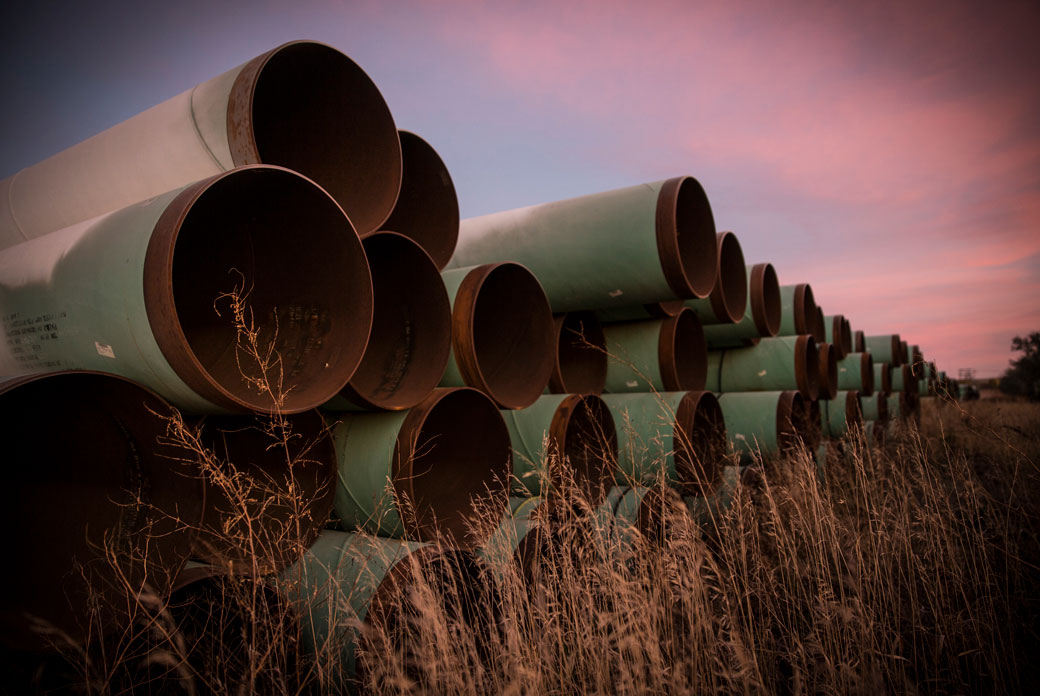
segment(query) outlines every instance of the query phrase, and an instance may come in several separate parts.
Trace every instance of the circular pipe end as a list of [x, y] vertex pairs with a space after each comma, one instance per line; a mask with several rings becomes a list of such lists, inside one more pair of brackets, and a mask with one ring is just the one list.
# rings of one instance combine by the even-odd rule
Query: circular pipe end
[[382, 225], [383, 229], [399, 232], [417, 242], [431, 256], [439, 271], [445, 267], [454, 252], [459, 234], [460, 216], [456, 191], [448, 169], [434, 148], [420, 136], [402, 129], [399, 133], [403, 159], [403, 175], [400, 193], [390, 216]]
[[789, 452], [801, 446], [814, 447], [819, 438], [819, 418], [815, 422], [815, 429], [809, 410], [815, 401], [805, 399], [799, 391], [787, 390], [779, 393], [777, 402], [776, 423], [776, 439], [778, 447], [781, 453]]
[[795, 287], [793, 308], [794, 312], [795, 330], [797, 335], [814, 334], [813, 327], [816, 320], [817, 307], [810, 284], [797, 284]]
[[861, 389], [862, 396], [871, 396], [874, 394], [875, 380], [875, 374], [873, 358], [871, 354], [863, 351], [860, 355]]
[[508, 430], [496, 404], [482, 392], [471, 388], [438, 389], [409, 411], [399, 430], [393, 458], [393, 482], [406, 527], [414, 538], [425, 541], [445, 540], [451, 545], [463, 548], [477, 548], [487, 540], [473, 523], [482, 513], [486, 514], [488, 498], [494, 509], [508, 510], [509, 479], [512, 473], [512, 448]]
[[735, 233], [727, 231], [717, 234], [717, 278], [708, 299], [716, 318], [724, 323], [736, 323], [742, 320], [747, 307], [748, 293], [748, 285], [747, 272], [743, 254]]
[[401, 188], [403, 168], [401, 142], [389, 108], [375, 84], [355, 62], [332, 47], [312, 41], [291, 41], [259, 56], [243, 66], [231, 89], [227, 115], [227, 134], [235, 166], [263, 163], [277, 165], [299, 172], [318, 183], [342, 206], [361, 235], [377, 230], [392, 212]]
[[894, 367], [902, 365], [905, 361], [905, 352], [903, 349], [903, 343], [898, 333], [891, 336], [891, 353], [892, 357], [890, 364]]
[[[370, 271], [361, 242], [342, 210], [328, 194], [304, 176], [279, 167], [253, 166], [225, 172], [187, 187], [168, 205], [153, 229], [144, 263], [144, 299], [150, 326], [162, 353], [178, 376], [198, 395], [224, 410], [293, 413], [312, 409], [333, 397], [353, 374], [363, 356], [372, 324], [373, 294]], [[251, 346], [246, 329], [255, 330], [256, 346]], [[307, 232], [303, 239], [294, 237], [301, 229]]]
[[818, 359], [819, 377], [817, 399], [834, 399], [838, 391], [838, 378], [836, 352], [832, 343], [820, 343], [818, 347]]
[[836, 359], [840, 361], [845, 358], [850, 351], [849, 346], [851, 339], [846, 343], [844, 332], [846, 323], [844, 315], [838, 314], [828, 317], [824, 317], [826, 324], [826, 328], [830, 329], [829, 341], [833, 347], [832, 349], [835, 353]]
[[867, 352], [865, 340], [865, 331], [855, 331], [853, 336], [854, 352], [863, 353]]
[[883, 395], [886, 396], [892, 392], [891, 367], [890, 363], [880, 363], [881, 367], [881, 385], [880, 389]]
[[752, 267], [750, 277], [749, 300], [751, 305], [753, 321], [760, 336], [765, 337], [774, 337], [779, 333], [782, 319], [782, 307], [778, 277], [771, 263], [760, 263]]
[[341, 394], [356, 405], [372, 410], [398, 410], [412, 407], [423, 399], [436, 387], [444, 373], [451, 349], [451, 305], [437, 266], [426, 252], [413, 240], [395, 232], [384, 231], [370, 235], [362, 241], [371, 268], [374, 293], [374, 319], [368, 345], [359, 367]]
[[811, 333], [818, 343], [822, 343], [826, 342], [826, 329], [825, 316], [821, 307], [817, 306], [815, 320], [812, 324]]
[[600, 323], [593, 312], [570, 312], [553, 317], [556, 342], [555, 360], [549, 383], [551, 393], [597, 394], [602, 393], [606, 380], [608, 363], [605, 337]]
[[842, 323], [840, 335], [843, 349], [843, 354], [846, 355], [853, 352], [854, 342], [850, 322], [846, 317], [842, 316]]
[[863, 425], [863, 416], [860, 401], [860, 392], [857, 390], [848, 390], [846, 393], [845, 406], [845, 417], [848, 430], [858, 429], [862, 429]]
[[484, 392], [502, 409], [514, 409], [529, 406], [542, 394], [550, 379], [555, 363], [556, 343], [552, 312], [541, 285], [528, 269], [518, 263], [504, 262], [479, 266], [468, 273], [458, 289], [453, 310], [453, 349], [459, 370], [467, 384]]
[[878, 420], [883, 423], [887, 423], [889, 419], [889, 415], [887, 398], [885, 394], [879, 393], [877, 394], [878, 402]]
[[674, 461], [681, 495], [708, 496], [721, 485], [723, 469], [728, 449], [728, 442], [722, 409], [716, 396], [712, 392], [690, 391], [682, 398], [676, 410], [676, 417], [673, 433]]
[[796, 338], [794, 355], [795, 363], [795, 377], [799, 392], [806, 398], [810, 400], [815, 400], [819, 392], [820, 384], [820, 364], [819, 349], [814, 338], [809, 335], [801, 335]]
[[707, 375], [707, 344], [702, 325], [695, 312], [689, 308], [684, 308], [677, 316], [666, 319], [661, 322], [658, 350], [659, 366], [665, 391], [698, 391], [705, 387]]
[[[557, 409], [550, 424], [549, 435], [551, 446], [556, 452], [562, 454], [561, 461], [569, 463], [568, 473], [579, 490], [594, 507], [602, 503], [613, 484], [618, 455], [618, 440], [613, 417], [608, 406], [599, 396], [574, 394], [565, 398]], [[558, 490], [565, 482], [557, 481], [552, 485]]]
[[655, 222], [658, 254], [665, 279], [677, 298], [703, 298], [709, 295], [714, 285], [717, 271], [716, 256], [715, 224], [710, 205], [702, 185], [694, 177], [684, 176], [664, 181], [658, 196]]

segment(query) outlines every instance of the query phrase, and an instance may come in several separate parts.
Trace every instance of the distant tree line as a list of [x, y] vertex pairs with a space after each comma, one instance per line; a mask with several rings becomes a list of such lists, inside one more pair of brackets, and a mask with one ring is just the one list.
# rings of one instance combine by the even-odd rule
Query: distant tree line
[[1017, 336], [1013, 338], [1011, 348], [1013, 352], [1023, 352], [1023, 355], [1011, 361], [1011, 365], [1004, 374], [1000, 382], [1000, 390], [1008, 394], [1025, 396], [1032, 400], [1040, 401], [1040, 332], [1034, 332], [1025, 337]]

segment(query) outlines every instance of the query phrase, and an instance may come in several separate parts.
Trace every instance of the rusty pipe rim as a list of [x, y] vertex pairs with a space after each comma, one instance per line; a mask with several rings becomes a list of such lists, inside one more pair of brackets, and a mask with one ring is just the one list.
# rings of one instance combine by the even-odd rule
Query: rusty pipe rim
[[[594, 507], [602, 503], [613, 484], [618, 455], [618, 440], [613, 417], [608, 406], [600, 396], [573, 394], [563, 399], [557, 408], [550, 423], [548, 434], [550, 446], [560, 457], [561, 462], [569, 462], [569, 473], [578, 489]], [[559, 491], [563, 482], [555, 481], [552, 486]]]
[[754, 324], [760, 336], [765, 337], [774, 337], [779, 333], [782, 319], [782, 308], [778, 278], [775, 270], [771, 263], [758, 263], [751, 268], [749, 300], [751, 307]]
[[885, 396], [889, 395], [892, 391], [891, 380], [891, 365], [888, 363], [880, 363], [881, 367], [881, 384], [880, 391]]
[[847, 355], [853, 352], [854, 344], [850, 321], [843, 314], [842, 319], [841, 333], [840, 333], [844, 354]]
[[814, 337], [818, 343], [822, 343], [826, 342], [826, 333], [825, 316], [821, 307], [817, 305], [815, 318], [810, 332]]
[[676, 472], [680, 489], [683, 495], [708, 496], [716, 490], [721, 483], [728, 443], [722, 410], [717, 398], [712, 392], [692, 391], [684, 395], [676, 410], [672, 439]]
[[854, 349], [853, 352], [866, 353], [865, 335], [865, 331], [855, 331], [853, 338]]
[[517, 263], [503, 262], [476, 267], [466, 275], [457, 292], [452, 313], [453, 335], [452, 341], [456, 363], [466, 384], [486, 393], [502, 409], [512, 409], [528, 407], [542, 394], [551, 377], [555, 361], [556, 344], [553, 318], [548, 301], [539, 282], [527, 268]]
[[793, 307], [796, 335], [813, 334], [812, 327], [815, 320], [817, 308], [810, 284], [795, 284]]
[[[32, 530], [9, 535], [6, 553], [19, 570], [6, 572], [5, 591], [0, 599], [0, 641], [12, 649], [34, 651], [50, 649], [51, 639], [38, 633], [30, 616], [37, 616], [77, 643], [99, 635], [119, 634], [133, 622], [136, 593], [145, 584], [162, 600], [172, 592], [174, 579], [190, 555], [206, 495], [186, 449], [163, 444], [169, 421], [177, 412], [159, 396], [126, 378], [89, 371], [64, 371], [0, 379], [0, 429], [10, 470], [6, 484], [9, 495], [2, 517], [7, 530]], [[61, 410], [60, 422], [43, 415]]]
[[777, 406], [775, 426], [776, 440], [779, 451], [784, 452], [798, 446], [800, 442], [808, 442], [807, 438], [810, 432], [806, 407], [807, 400], [796, 390], [785, 390], [777, 394]]
[[863, 428], [863, 415], [860, 400], [861, 396], [859, 390], [847, 390], [844, 407], [845, 411], [845, 417], [848, 430], [859, 429]]
[[391, 214], [382, 225], [383, 229], [399, 232], [416, 241], [431, 256], [439, 271], [444, 269], [454, 252], [459, 234], [460, 218], [457, 194], [448, 169], [436, 151], [426, 140], [411, 132], [400, 130], [399, 134], [403, 160], [403, 175], [400, 192]]
[[297, 171], [318, 183], [342, 206], [361, 235], [376, 230], [389, 217], [400, 192], [403, 172], [401, 142], [389, 108], [373, 81], [354, 61], [332, 47], [313, 41], [292, 41], [256, 57], [243, 66], [232, 87], [227, 110], [227, 133], [233, 161], [236, 166], [265, 163]]
[[820, 343], [818, 347], [818, 364], [819, 374], [817, 399], [833, 399], [838, 391], [838, 382], [837, 361], [833, 343]]
[[366, 350], [359, 366], [340, 394], [356, 405], [373, 410], [399, 410], [412, 407], [432, 392], [442, 378], [451, 351], [451, 304], [438, 268], [423, 248], [410, 238], [395, 232], [383, 231], [367, 236], [362, 242], [372, 273], [374, 306], [372, 328]]
[[333, 508], [337, 476], [337, 460], [333, 440], [322, 416], [315, 408], [305, 412], [283, 416], [284, 438], [266, 420], [248, 416], [208, 416], [198, 420], [199, 438], [211, 456], [206, 463], [200, 460], [207, 501], [200, 532], [195, 542], [193, 557], [203, 562], [228, 569], [235, 574], [261, 575], [279, 572], [299, 559], [324, 528]]
[[723, 323], [738, 323], [743, 317], [747, 307], [748, 290], [747, 271], [741, 247], [735, 233], [728, 231], [716, 234], [717, 248], [717, 278], [708, 299], [716, 318]]
[[554, 328], [556, 348], [553, 368], [549, 382], [550, 393], [598, 394], [604, 390], [608, 366], [605, 337], [600, 323], [593, 312], [583, 311], [563, 313], [554, 317]]
[[393, 456], [392, 481], [409, 532], [422, 541], [442, 540], [461, 548], [475, 548], [486, 542], [487, 538], [479, 538], [473, 522], [476, 515], [488, 505], [508, 511], [509, 482], [512, 471], [512, 447], [508, 430], [496, 404], [486, 395], [473, 388], [439, 388], [409, 411], [399, 430]]
[[695, 312], [689, 308], [684, 308], [677, 316], [666, 319], [661, 322], [658, 346], [658, 357], [661, 376], [665, 391], [696, 391], [704, 388], [707, 376], [707, 346], [702, 325]]
[[835, 353], [836, 359], [840, 360], [844, 359], [849, 352], [848, 345], [845, 341], [844, 334], [845, 320], [844, 315], [838, 314], [830, 316], [831, 340], [832, 349]]
[[700, 183], [693, 177], [683, 176], [666, 180], [659, 193], [656, 206], [655, 225], [658, 254], [665, 279], [677, 298], [704, 298], [710, 294], [716, 278], [715, 243], [716, 228], [709, 201]]
[[875, 374], [873, 358], [870, 353], [864, 352], [860, 354], [861, 388], [861, 392], [863, 396], [873, 396], [875, 389]]
[[810, 335], [799, 335], [796, 340], [794, 353], [796, 384], [800, 393], [807, 399], [815, 400], [819, 392], [820, 368], [819, 349], [814, 338]]
[[893, 334], [891, 337], [891, 359], [890, 363], [893, 367], [902, 365], [905, 362], [904, 357], [905, 354], [902, 348], [902, 342], [899, 334]]
[[[145, 306], [151, 329], [163, 355], [180, 378], [197, 394], [227, 411], [302, 412], [325, 402], [345, 384], [360, 362], [368, 340], [373, 310], [371, 273], [359, 238], [338, 204], [313, 181], [281, 167], [253, 166], [228, 171], [188, 186], [167, 206], [154, 227], [146, 252], [143, 276]], [[238, 291], [261, 337], [261, 353], [271, 341], [279, 359], [265, 368], [240, 347], [228, 292]], [[257, 391], [246, 378], [263, 380], [282, 392], [281, 404], [269, 393]], [[292, 237], [299, 230], [307, 230], [304, 240]]]
[[916, 394], [918, 388], [916, 380], [913, 376], [913, 370], [911, 365], [907, 364], [903, 364], [899, 368], [902, 372], [903, 387], [902, 391], [905, 393], [912, 393]]

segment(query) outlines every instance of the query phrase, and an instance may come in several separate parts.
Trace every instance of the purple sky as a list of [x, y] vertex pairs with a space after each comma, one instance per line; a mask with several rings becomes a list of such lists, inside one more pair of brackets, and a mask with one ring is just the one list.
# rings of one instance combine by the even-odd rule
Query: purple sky
[[899, 332], [945, 370], [974, 367], [983, 375], [999, 375], [1007, 365], [1011, 336], [1040, 329], [1040, 5], [1033, 3], [930, 2], [659, 2], [637, 7], [635, 3], [597, 2], [219, 2], [186, 1], [173, 3], [22, 3], [30, 9], [0, 9], [0, 87], [4, 96], [0, 177], [4, 177], [289, 39], [323, 40], [355, 58], [382, 90], [399, 126], [420, 133], [438, 149], [454, 177], [464, 217], [683, 174], [696, 175], [708, 192], [719, 228], [736, 231], [748, 262], [772, 261], [783, 283], [810, 282], [825, 313], [843, 313], [867, 333]]

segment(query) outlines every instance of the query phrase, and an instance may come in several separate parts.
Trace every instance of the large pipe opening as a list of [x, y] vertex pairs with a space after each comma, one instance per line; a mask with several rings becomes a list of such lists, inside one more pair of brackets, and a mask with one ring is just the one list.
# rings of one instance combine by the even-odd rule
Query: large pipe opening
[[199, 459], [206, 491], [205, 516], [195, 547], [195, 556], [200, 560], [244, 574], [262, 574], [278, 572], [299, 559], [326, 525], [333, 506], [337, 471], [337, 460], [332, 439], [320, 413], [313, 410], [271, 421], [241, 416], [206, 417], [200, 421], [199, 439], [207, 451]]
[[853, 352], [853, 335], [851, 329], [851, 325], [848, 319], [842, 315], [841, 332], [840, 330], [841, 343], [843, 350], [843, 357]]
[[873, 396], [875, 388], [875, 374], [873, 358], [871, 354], [863, 351], [860, 355], [861, 391], [862, 396]]
[[812, 323], [810, 332], [819, 344], [826, 342], [826, 325], [824, 312], [821, 307], [817, 306], [816, 310], [815, 319]]
[[[278, 168], [260, 166], [230, 171], [189, 187], [170, 204], [153, 231], [145, 262], [145, 300], [151, 327], [166, 359], [189, 387], [212, 403], [232, 411], [299, 412], [326, 402], [345, 384], [362, 359], [372, 322], [372, 283], [362, 244], [342, 211], [326, 193], [299, 174]], [[256, 345], [252, 347], [247, 330], [255, 331]]]
[[656, 229], [659, 258], [666, 281], [678, 298], [703, 298], [709, 295], [715, 282], [717, 269], [715, 249], [715, 223], [709, 202], [701, 184], [691, 176], [670, 179], [663, 185], [658, 197], [656, 213]]
[[796, 335], [813, 334], [812, 329], [817, 310], [813, 292], [810, 284], [797, 284], [794, 291], [793, 302], [793, 310]]
[[801, 335], [796, 338], [794, 356], [795, 379], [799, 391], [806, 399], [815, 400], [818, 396], [820, 385], [820, 359], [818, 345], [811, 335]]
[[445, 268], [453, 253], [458, 239], [460, 216], [457, 195], [448, 169], [434, 148], [422, 138], [408, 131], [399, 131], [403, 162], [403, 175], [400, 194], [389, 218], [382, 225], [383, 229], [401, 233], [417, 242], [431, 257], [439, 270]]
[[474, 388], [438, 389], [410, 412], [400, 428], [394, 452], [393, 481], [408, 529], [423, 540], [436, 540], [442, 538], [459, 547], [476, 548], [487, 540], [477, 537], [474, 522], [477, 514], [487, 514], [487, 510], [508, 510], [508, 490], [512, 467], [512, 447], [508, 430], [496, 405], [486, 396]]
[[694, 391], [683, 396], [676, 411], [676, 419], [673, 431], [674, 462], [682, 495], [710, 496], [719, 487], [728, 450], [728, 440], [722, 410], [715, 395], [710, 392]]
[[865, 331], [855, 331], [853, 337], [854, 352], [863, 353], [867, 352], [866, 348], [865, 335]]
[[[566, 475], [573, 477], [573, 483], [587, 498], [592, 505], [600, 505], [613, 485], [618, 455], [618, 440], [612, 415], [603, 399], [594, 395], [572, 395], [563, 401], [555, 413], [550, 426], [550, 437], [557, 452], [562, 454], [562, 462], [568, 467]], [[553, 482], [553, 487], [560, 490], [562, 481]]]
[[466, 383], [481, 390], [493, 399], [500, 408], [523, 408], [535, 402], [548, 383], [555, 363], [555, 345], [553, 319], [544, 291], [534, 275], [520, 264], [506, 262], [478, 267], [466, 276], [457, 294], [453, 313], [455, 358]]
[[839, 390], [836, 352], [832, 343], [821, 343], [818, 347], [818, 364], [819, 374], [817, 399], [833, 399]]
[[748, 294], [748, 283], [746, 267], [740, 244], [735, 234], [729, 231], [717, 234], [717, 254], [718, 276], [710, 296], [710, 302], [716, 318], [726, 323], [738, 323], [743, 317], [747, 308]]
[[827, 321], [826, 328], [830, 330], [830, 335], [829, 340], [832, 346], [836, 359], [840, 361], [845, 358], [850, 351], [851, 340], [846, 341], [844, 333], [845, 325], [844, 315], [838, 314], [823, 318]]
[[[892, 392], [891, 375], [891, 364], [883, 362], [881, 363], [875, 363], [875, 368], [878, 373], [874, 376], [880, 375], [880, 383], [879, 390], [882, 395], [887, 397]], [[878, 386], [877, 381], [879, 380], [875, 379], [875, 386]]]
[[779, 333], [782, 319], [782, 304], [777, 274], [771, 263], [761, 263], [753, 266], [751, 271], [749, 300], [751, 304], [753, 321], [761, 337], [774, 337]]
[[426, 397], [438, 384], [444, 373], [451, 347], [451, 305], [437, 266], [420, 246], [405, 236], [392, 232], [381, 232], [366, 237], [363, 244], [371, 268], [374, 294], [374, 308], [372, 330], [364, 356], [356, 372], [342, 392], [347, 399], [364, 408], [397, 410], [412, 407]]
[[244, 67], [234, 85], [229, 106], [229, 139], [235, 164], [273, 163], [299, 172], [318, 183], [342, 206], [361, 235], [378, 229], [392, 211], [403, 181], [401, 145], [393, 118], [379, 90], [366, 73], [348, 57], [329, 46], [309, 41], [290, 42], [258, 57]]
[[603, 391], [607, 376], [608, 362], [605, 337], [600, 323], [593, 312], [569, 312], [553, 318], [556, 338], [556, 357], [548, 388], [553, 393], [598, 394]]
[[676, 316], [662, 321], [658, 350], [659, 366], [663, 384], [666, 391], [698, 391], [705, 387], [707, 375], [707, 345], [702, 325], [693, 309], [686, 308]]
[[78, 643], [91, 635], [117, 633], [130, 627], [138, 590], [146, 585], [161, 599], [172, 590], [173, 579], [189, 556], [202, 509], [203, 488], [185, 449], [158, 445], [167, 433], [167, 418], [175, 414], [171, 407], [151, 392], [121, 377], [87, 372], [66, 372], [0, 381], [0, 421], [4, 443], [8, 495], [0, 516], [7, 534], [5, 556], [9, 560], [0, 601], [0, 641], [16, 650], [42, 650], [51, 645], [51, 636], [40, 635], [32, 617], [37, 617]]

